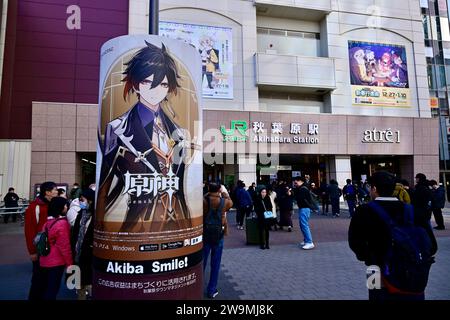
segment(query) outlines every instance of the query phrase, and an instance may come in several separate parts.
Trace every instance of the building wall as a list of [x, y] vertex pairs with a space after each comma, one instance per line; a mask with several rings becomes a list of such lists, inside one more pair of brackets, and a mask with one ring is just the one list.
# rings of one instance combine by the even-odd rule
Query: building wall
[[[256, 51], [256, 18], [255, 7], [251, 1], [233, 0], [212, 2], [208, 0], [201, 0], [189, 3], [179, 0], [163, 0], [159, 3], [160, 9], [159, 17], [160, 21], [165, 21], [206, 25], [228, 27], [233, 28], [233, 82], [234, 88], [233, 99], [203, 99], [203, 107], [207, 109], [250, 110], [256, 110], [258, 106], [258, 93], [255, 81], [254, 55]], [[148, 1], [130, 1], [130, 23], [129, 30], [130, 34], [148, 32], [148, 17], [146, 13], [148, 9]]]
[[1, 85], [3, 69], [3, 64], [4, 48], [5, 44], [6, 28], [7, 16], [8, 0], [4, 0], [0, 5], [0, 12], [1, 16], [0, 21], [0, 91], [1, 89]]
[[[12, 138], [29, 139], [31, 135], [31, 101], [49, 101], [63, 103], [98, 103], [99, 52], [101, 45], [110, 38], [126, 34], [128, 30], [128, 0], [109, 1], [105, 0], [94, 1], [82, 0], [42, 1], [10, 0], [11, 12], [17, 11], [15, 16], [8, 16], [17, 23], [8, 28], [7, 33], [16, 35], [11, 42], [7, 42], [6, 46], [12, 48], [12, 57], [8, 63], [14, 65], [13, 74], [8, 76], [13, 80], [6, 87], [2, 86], [2, 96], [0, 111], [5, 116], [0, 119], [0, 138]], [[80, 9], [80, 29], [68, 29], [67, 22], [73, 11], [66, 12], [70, 5], [77, 5]]]
[[71, 185], [75, 182], [80, 183], [80, 174], [79, 170], [81, 166], [77, 161], [76, 152], [96, 152], [97, 139], [98, 107], [96, 104], [69, 104], [33, 102], [32, 142], [31, 163], [31, 180], [30, 189], [36, 184], [46, 181], [52, 181], [56, 183], [66, 183]]
[[29, 187], [31, 164], [31, 141], [2, 141], [0, 143], [0, 186], [1, 202], [8, 191], [9, 186], [15, 188], [15, 191], [20, 197], [29, 199]]

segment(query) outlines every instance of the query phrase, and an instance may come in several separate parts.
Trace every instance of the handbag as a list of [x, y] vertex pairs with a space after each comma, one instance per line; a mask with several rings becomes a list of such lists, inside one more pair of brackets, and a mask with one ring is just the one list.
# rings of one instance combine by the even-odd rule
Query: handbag
[[265, 206], [264, 201], [263, 199], [262, 202], [265, 212], [264, 210], [264, 218], [267, 219], [274, 219], [275, 217], [272, 211], [268, 211]]

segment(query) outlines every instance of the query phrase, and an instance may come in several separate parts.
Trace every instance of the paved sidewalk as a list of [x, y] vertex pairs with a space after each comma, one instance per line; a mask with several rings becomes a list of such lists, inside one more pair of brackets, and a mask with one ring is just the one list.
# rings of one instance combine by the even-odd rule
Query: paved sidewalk
[[[344, 208], [339, 219], [326, 216], [313, 215], [310, 221], [313, 238], [317, 247], [310, 251], [301, 250], [297, 245], [301, 240], [296, 213], [294, 217], [294, 231], [270, 231], [271, 250], [262, 250], [257, 246], [246, 246], [245, 241], [245, 231], [237, 230], [234, 225], [234, 210], [229, 215], [230, 235], [226, 237], [219, 280], [219, 295], [216, 299], [224, 300], [235, 299], [256, 299], [273, 300], [310, 299], [363, 300], [367, 299], [367, 291], [365, 287], [365, 265], [357, 260], [347, 244], [347, 234], [349, 222], [348, 213]], [[31, 264], [28, 259], [22, 228], [18, 223], [11, 224], [0, 224], [0, 300], [23, 299], [27, 298], [31, 275]], [[439, 246], [436, 262], [432, 267], [427, 292], [427, 299], [450, 299], [450, 278], [448, 274], [450, 267], [450, 214], [445, 214], [447, 230], [435, 232]], [[75, 299], [75, 293], [62, 286], [57, 299]], [[209, 278], [208, 269], [205, 275], [205, 285]]]

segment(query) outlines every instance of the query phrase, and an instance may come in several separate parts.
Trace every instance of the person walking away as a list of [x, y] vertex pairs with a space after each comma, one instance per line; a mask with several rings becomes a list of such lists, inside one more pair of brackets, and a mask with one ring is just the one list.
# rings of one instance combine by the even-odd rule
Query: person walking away
[[415, 189], [413, 194], [413, 198], [412, 204], [414, 208], [414, 218], [421, 224], [425, 222], [429, 224], [431, 219], [432, 211], [432, 200], [433, 196], [431, 191], [429, 187], [429, 183], [426, 178], [426, 176], [422, 173], [418, 173], [415, 178], [416, 178], [416, 182]]
[[432, 210], [436, 224], [438, 225], [433, 228], [436, 230], [445, 230], [444, 219], [443, 220], [442, 210], [445, 206], [445, 189], [442, 185], [438, 185], [437, 181], [435, 180], [431, 180], [430, 183], [432, 187], [433, 200], [432, 203]]
[[[375, 281], [377, 285], [367, 282], [374, 287], [369, 289], [369, 300], [421, 300], [425, 299], [424, 290], [428, 277], [429, 268], [434, 261], [433, 257], [437, 250], [437, 244], [430, 225], [424, 220], [414, 220], [412, 207], [392, 196], [395, 185], [395, 176], [385, 171], [378, 171], [368, 179], [371, 186], [371, 202], [362, 205], [357, 208], [355, 214], [350, 223], [348, 234], [349, 246], [359, 260], [372, 268], [376, 266], [379, 272], [372, 275], [382, 277]], [[408, 254], [410, 250], [418, 252], [414, 255]]]
[[15, 209], [10, 209], [5, 211], [4, 219], [4, 223], [7, 224], [9, 220], [10, 216], [12, 216], [12, 222], [16, 222], [17, 218], [17, 214], [13, 214], [9, 212], [12, 212], [17, 211], [18, 206], [19, 196], [15, 193], [15, 189], [12, 187], [10, 187], [7, 194], [6, 194], [4, 198], [5, 208], [17, 208]]
[[346, 182], [347, 183], [344, 187], [342, 191], [344, 198], [344, 200], [346, 200], [348, 205], [350, 218], [353, 217], [354, 212], [356, 207], [356, 189], [354, 185], [352, 183], [351, 179], [347, 179]]
[[70, 192], [70, 199], [72, 200], [77, 199], [81, 196], [82, 190], [80, 188], [78, 183], [74, 183], [72, 188]]
[[228, 193], [222, 192], [221, 194], [220, 186], [214, 183], [209, 184], [209, 191], [205, 196], [203, 200], [203, 217], [204, 221], [203, 248], [203, 270], [205, 271], [207, 265], [209, 254], [211, 254], [211, 260], [210, 264], [211, 268], [210, 273], [210, 279], [207, 288], [207, 296], [212, 299], [218, 295], [217, 285], [224, 242], [223, 236], [228, 234], [228, 226], [226, 217], [226, 213], [233, 205]]
[[244, 221], [244, 219], [250, 215], [253, 206], [252, 199], [250, 194], [245, 188], [245, 183], [239, 180], [236, 192], [237, 205], [236, 203], [237, 211], [237, 228], [238, 230], [242, 230], [244, 229], [243, 225]]
[[262, 188], [259, 193], [254, 203], [255, 211], [257, 216], [259, 232], [260, 246], [261, 249], [270, 249], [269, 244], [269, 228], [271, 224], [271, 219], [266, 219], [264, 212], [271, 211], [273, 210], [272, 203], [270, 198], [267, 193], [267, 188]]
[[81, 275], [81, 286], [80, 290], [77, 290], [78, 300], [85, 300], [92, 295], [92, 274], [93, 252], [93, 236], [94, 224], [91, 220], [95, 213], [95, 190], [87, 189], [82, 191], [81, 199], [85, 199], [88, 206], [83, 206], [78, 214], [74, 223], [71, 241], [72, 250], [74, 263], [80, 267]]
[[247, 191], [248, 191], [252, 199], [253, 204], [254, 203], [257, 196], [256, 188], [256, 184], [254, 182], [249, 186]]
[[50, 245], [50, 253], [46, 256], [41, 256], [39, 260], [41, 271], [43, 275], [43, 280], [45, 288], [43, 298], [45, 300], [55, 300], [59, 291], [61, 282], [65, 268], [73, 264], [71, 247], [70, 242], [70, 226], [65, 216], [68, 210], [67, 203], [67, 199], [63, 197], [55, 197], [51, 199], [48, 208], [48, 216], [47, 221], [42, 228], [48, 232], [48, 241]]
[[299, 210], [299, 219], [300, 229], [304, 237], [304, 241], [300, 243], [302, 249], [307, 250], [313, 249], [315, 247], [310, 230], [309, 224], [309, 220], [311, 212], [311, 208], [313, 207], [311, 195], [310, 191], [305, 184], [306, 180], [305, 177], [296, 177], [294, 181], [295, 189], [295, 199], [297, 203]]
[[396, 182], [395, 188], [393, 194], [393, 196], [397, 198], [402, 202], [406, 204], [411, 204], [411, 200], [409, 195], [407, 191], [404, 187], [401, 179], [397, 179]]
[[322, 213], [323, 215], [327, 215], [329, 211], [329, 207], [330, 201], [328, 190], [328, 185], [324, 179], [321, 184], [319, 189], [321, 198], [322, 206]]
[[279, 225], [281, 230], [283, 230], [283, 227], [287, 226], [289, 232], [291, 232], [293, 225], [292, 221], [293, 207], [293, 201], [294, 199], [291, 188], [284, 184], [284, 190], [279, 189], [278, 204], [280, 211], [280, 216]]
[[57, 185], [53, 182], [45, 182], [41, 184], [39, 196], [29, 205], [25, 213], [25, 217], [24, 230], [27, 247], [33, 267], [31, 283], [28, 299], [31, 300], [37, 300], [42, 299], [43, 295], [44, 286], [42, 274], [39, 265], [38, 255], [33, 241], [36, 236], [42, 229], [47, 220], [48, 210], [48, 206], [52, 198], [57, 197]]
[[337, 180], [331, 179], [330, 182], [328, 189], [328, 193], [329, 195], [332, 208], [332, 216], [335, 217], [339, 217], [340, 215], [340, 198], [342, 194], [341, 188], [340, 190]]

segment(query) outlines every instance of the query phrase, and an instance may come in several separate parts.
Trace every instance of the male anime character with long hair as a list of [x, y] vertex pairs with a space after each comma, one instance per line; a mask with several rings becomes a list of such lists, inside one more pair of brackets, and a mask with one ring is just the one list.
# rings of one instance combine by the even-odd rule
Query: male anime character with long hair
[[[190, 227], [190, 214], [185, 198], [183, 187], [186, 148], [185, 130], [179, 127], [173, 120], [173, 115], [166, 114], [161, 105], [166, 101], [169, 94], [176, 94], [179, 87], [179, 76], [176, 63], [163, 44], [161, 48], [146, 42], [146, 46], [137, 52], [126, 64], [123, 82], [125, 83], [123, 97], [125, 101], [131, 94], [136, 94], [139, 101], [125, 113], [107, 124], [102, 151], [102, 159], [96, 217], [97, 222], [118, 222], [117, 212], [124, 212], [123, 221], [119, 231], [133, 232], [173, 230]], [[113, 212], [114, 219], [107, 217]]]

